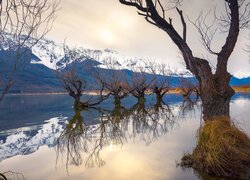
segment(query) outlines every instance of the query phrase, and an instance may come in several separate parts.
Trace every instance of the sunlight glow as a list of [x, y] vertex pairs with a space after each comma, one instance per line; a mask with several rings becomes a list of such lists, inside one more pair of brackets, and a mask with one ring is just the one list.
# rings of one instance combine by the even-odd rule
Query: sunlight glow
[[104, 42], [109, 44], [113, 42], [114, 41], [114, 37], [112, 32], [109, 30], [105, 29], [101, 31], [101, 37]]
[[117, 150], [121, 148], [118, 144], [117, 146], [117, 143], [116, 143], [112, 141], [111, 141], [109, 145], [108, 147], [107, 145], [107, 150], [109, 151], [113, 151]]

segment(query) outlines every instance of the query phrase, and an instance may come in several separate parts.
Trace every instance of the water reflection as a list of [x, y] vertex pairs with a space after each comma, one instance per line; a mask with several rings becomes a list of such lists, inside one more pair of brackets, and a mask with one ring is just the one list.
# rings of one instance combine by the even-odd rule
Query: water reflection
[[57, 150], [61, 152], [62, 154], [66, 148], [67, 158], [67, 165], [70, 161], [70, 163], [77, 165], [81, 164], [82, 162], [80, 151], [87, 151], [87, 146], [86, 141], [88, 141], [86, 136], [85, 134], [87, 131], [88, 126], [85, 126], [83, 119], [81, 115], [81, 111], [79, 110], [74, 110], [75, 114], [72, 119], [69, 120], [68, 123], [65, 128], [60, 135], [57, 141]]
[[36, 152], [41, 146], [46, 145], [50, 147], [51, 147], [55, 146], [55, 142], [56, 140], [63, 128], [62, 122], [63, 122], [67, 119], [64, 117], [56, 117], [45, 121], [45, 122], [46, 123], [39, 127], [34, 128], [32, 127], [20, 128], [10, 135], [8, 136], [4, 135], [9, 133], [3, 133], [3, 135], [0, 134], [1, 141], [0, 142], [0, 162], [5, 159], [13, 157], [19, 155], [27, 155]]
[[196, 97], [197, 98], [188, 97], [184, 97], [183, 101], [180, 105], [180, 109], [179, 116], [182, 117], [186, 117], [188, 113], [193, 112], [191, 113], [195, 116], [196, 115], [196, 111], [200, 106], [199, 102], [200, 104], [200, 102], [198, 98]]
[[[154, 104], [148, 97], [146, 103], [140, 103], [132, 104], [136, 101], [129, 97], [122, 102], [122, 104], [113, 105], [111, 100], [103, 103], [102, 107], [96, 109], [72, 110], [70, 103], [64, 106], [68, 113], [60, 117], [60, 112], [55, 108], [53, 103], [47, 107], [45, 102], [43, 108], [39, 108], [33, 107], [39, 115], [38, 119], [43, 119], [43, 122], [35, 124], [37, 126], [30, 125], [31, 121], [36, 121], [36, 116], [32, 116], [29, 112], [30, 121], [15, 129], [11, 126], [1, 127], [0, 134], [0, 172], [4, 172], [10, 170], [23, 173], [27, 179], [66, 179], [100, 179], [132, 179], [130, 178], [140, 179], [207, 179], [191, 170], [184, 170], [175, 166], [175, 162], [180, 160], [185, 152], [191, 152], [196, 145], [195, 137], [197, 134], [196, 132], [200, 125], [199, 117], [200, 113], [200, 102], [195, 101], [191, 102], [188, 101], [182, 102], [182, 97], [175, 95], [167, 95], [165, 100], [168, 104], [162, 102]], [[250, 135], [249, 110], [250, 102], [249, 100], [250, 96], [237, 94], [232, 101], [232, 116], [245, 131]], [[15, 114], [21, 120], [26, 118], [24, 107], [22, 112], [16, 113], [15, 109], [6, 109], [0, 120], [2, 125], [2, 119], [8, 125], [5, 114]], [[56, 102], [57, 104], [68, 97], [60, 96]], [[69, 169], [70, 177], [65, 170], [65, 164]], [[46, 98], [50, 103], [50, 98], [38, 97], [39, 101]], [[39, 116], [46, 112], [46, 117], [42, 118]], [[97, 167], [90, 170], [84, 167]], [[55, 168], [55, 162], [56, 156], [58, 161]], [[14, 126], [16, 121], [12, 121]], [[16, 106], [20, 105], [17, 101]], [[72, 117], [67, 119], [65, 116]], [[150, 144], [150, 146], [144, 146]]]
[[[78, 166], [84, 163], [86, 167], [102, 167], [105, 163], [101, 155], [102, 150], [107, 147], [120, 147], [130, 139], [134, 139], [138, 138], [143, 141], [147, 145], [155, 141], [160, 137], [173, 128], [177, 121], [169, 105], [161, 103], [158, 103], [151, 107], [146, 107], [145, 102], [138, 102], [130, 108], [123, 107], [120, 103], [116, 104], [113, 109], [109, 110], [101, 108], [84, 109], [80, 110], [75, 108], [75, 114], [65, 127], [57, 141], [57, 160], [61, 154], [63, 158], [66, 154], [66, 168], [70, 164]], [[100, 112], [99, 123], [94, 125], [86, 125], [86, 119], [81, 115], [86, 111], [90, 111], [92, 110]]]
[[10, 179], [19, 180], [25, 180], [25, 178], [23, 174], [18, 172], [14, 172], [9, 170], [10, 171], [3, 172], [1, 173], [0, 171], [0, 180], [6, 180]]

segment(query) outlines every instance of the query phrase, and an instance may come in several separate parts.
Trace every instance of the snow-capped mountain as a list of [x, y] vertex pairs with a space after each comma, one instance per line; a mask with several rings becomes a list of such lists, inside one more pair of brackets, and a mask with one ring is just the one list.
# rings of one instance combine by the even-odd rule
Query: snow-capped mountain
[[64, 52], [63, 45], [61, 44], [57, 44], [53, 41], [52, 41], [45, 39], [41, 39], [36, 45], [32, 47], [32, 53], [38, 57], [40, 59], [31, 61], [31, 63], [36, 64], [42, 64], [51, 69], [55, 69], [54, 70], [57, 68], [56, 63], [64, 57]]
[[[85, 78], [88, 90], [99, 88], [95, 82], [94, 74], [96, 68], [104, 74], [108, 75], [110, 70], [118, 70], [125, 69], [126, 76], [130, 77], [133, 71], [140, 71], [140, 69], [144, 69], [145, 71], [150, 73], [150, 63], [147, 59], [143, 59], [138, 57], [131, 57], [120, 54], [114, 50], [106, 49], [102, 50], [79, 47], [70, 47], [61, 43], [62, 44], [46, 39], [41, 39], [38, 43], [31, 47], [26, 53], [24, 58], [25, 64], [24, 68], [15, 72], [15, 82], [10, 91], [8, 92], [15, 93], [26, 92], [30, 93], [39, 92], [62, 92], [63, 90], [56, 74], [55, 68], [62, 70], [68, 67], [72, 67], [72, 63], [77, 66], [78, 72]], [[5, 49], [9, 46], [9, 41], [5, 43], [0, 43], [0, 73], [7, 77], [13, 66], [15, 59], [10, 59], [9, 57], [15, 58], [16, 53], [15, 49]], [[179, 75], [194, 79], [188, 71], [184, 69], [172, 68], [170, 67], [172, 78], [173, 76], [172, 86], [176, 87], [178, 84]], [[250, 78], [243, 79], [243, 80], [233, 77], [231, 81], [231, 85], [244, 85], [250, 83]], [[86, 67], [83, 72], [82, 67]], [[22, 65], [23, 61], [19, 61]], [[30, 41], [36, 41], [31, 39]], [[155, 61], [153, 64], [156, 65]]]
[[[131, 57], [120, 54], [116, 50], [106, 49], [102, 50], [85, 48], [81, 47], [76, 47], [72, 48], [61, 43], [56, 43], [53, 41], [46, 39], [41, 39], [39, 43], [32, 47], [32, 53], [37, 56], [40, 60], [39, 61], [35, 60], [30, 63], [37, 64], [42, 64], [49, 68], [54, 70], [57, 69], [63, 69], [73, 62], [77, 61], [80, 62], [84, 61], [87, 59], [91, 59], [99, 62], [101, 64], [97, 66], [105, 69], [115, 68], [120, 69], [126, 69], [136, 71], [138, 67], [146, 69], [149, 69], [148, 64], [148, 60], [138, 57]], [[175, 69], [176, 75], [181, 74], [190, 77], [190, 73], [186, 70], [182, 69]]]
[[[27, 38], [24, 36], [17, 37], [8, 33], [2, 36], [6, 38], [0, 42], [0, 51], [10, 50], [14, 51], [16, 46], [19, 44], [14, 42], [25, 42], [22, 48], [27, 47], [36, 58], [32, 58], [30, 61], [31, 64], [40, 64], [45, 66], [50, 69], [54, 70], [59, 69], [63, 69], [73, 62], [82, 62], [86, 60], [92, 60], [96, 61], [100, 63], [98, 66], [99, 68], [110, 69], [114, 68], [119, 69], [125, 69], [134, 71], [138, 71], [138, 68], [150, 71], [149, 60], [138, 57], [131, 57], [123, 55], [114, 50], [108, 49], [101, 50], [97, 49], [92, 49], [81, 47], [70, 47], [62, 43], [58, 43], [48, 39], [44, 38], [38, 40], [28, 36], [28, 40], [22, 40]], [[185, 75], [190, 77], [190, 73], [184, 69], [173, 68], [172, 72], [179, 74]], [[157, 62], [152, 63], [157, 65]]]
[[[87, 59], [92, 59], [97, 61], [101, 63], [100, 67], [106, 68], [104, 67], [112, 62], [112, 63], [125, 69], [131, 69], [131, 66], [135, 66], [136, 65], [144, 59], [133, 57], [129, 57], [122, 55], [117, 52], [113, 50], [107, 49], [102, 50], [83, 48], [84, 47], [73, 48], [69, 48], [69, 47], [59, 43], [58, 44], [53, 41], [48, 40], [46, 39], [42, 39], [39, 43], [32, 47], [32, 53], [37, 56], [40, 60], [41, 61], [33, 61], [30, 63], [37, 63], [45, 65], [47, 67], [55, 70], [57, 68], [63, 68], [67, 66], [69, 64], [76, 60], [81, 62]], [[71, 54], [71, 56], [74, 52], [74, 58], [69, 58], [65, 60], [65, 53]]]

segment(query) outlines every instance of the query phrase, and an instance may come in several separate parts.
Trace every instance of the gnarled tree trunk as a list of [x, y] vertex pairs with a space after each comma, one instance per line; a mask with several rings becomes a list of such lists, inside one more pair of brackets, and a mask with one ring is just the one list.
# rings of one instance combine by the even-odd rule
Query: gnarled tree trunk
[[[203, 110], [203, 114], [204, 120], [215, 119], [216, 117], [225, 116], [229, 116], [230, 114], [230, 102], [231, 98], [234, 94], [234, 90], [229, 86], [229, 82], [224, 84], [225, 85], [218, 85], [216, 81], [217, 80], [213, 74], [212, 79], [207, 79], [212, 82], [210, 84], [204, 83], [201, 79], [200, 91], [200, 95], [202, 102]], [[230, 79], [229, 77], [228, 82]]]

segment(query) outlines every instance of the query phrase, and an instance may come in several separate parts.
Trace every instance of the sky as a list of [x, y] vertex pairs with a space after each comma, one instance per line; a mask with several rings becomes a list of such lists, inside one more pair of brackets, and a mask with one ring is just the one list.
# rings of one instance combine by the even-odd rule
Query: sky
[[[104, 49], [108, 48], [116, 51], [123, 55], [144, 58], [159, 62], [163, 62], [173, 67], [185, 69], [181, 55], [178, 49], [165, 32], [158, 28], [150, 24], [141, 16], [139, 16], [135, 8], [120, 4], [118, 0], [61, 0], [60, 9], [57, 13], [53, 28], [48, 35], [48, 37], [60, 43], [62, 43], [66, 37], [66, 42], [73, 46], [82, 46], [87, 48], [100, 49]], [[216, 8], [218, 15], [225, 10], [223, 1], [209, 0], [185, 0], [181, 8], [187, 23], [187, 43], [191, 48], [195, 56], [201, 57], [209, 60], [211, 65], [215, 67], [216, 61], [216, 57], [209, 54], [201, 44], [200, 37], [196, 29], [188, 20], [194, 21], [203, 10], [203, 15]], [[242, 30], [239, 37], [234, 51], [230, 58], [228, 68], [229, 72], [238, 77], [246, 77], [250, 76], [250, 68], [249, 55], [244, 49], [249, 42], [246, 38], [250, 30]], [[182, 28], [179, 16], [175, 10], [166, 11], [166, 16], [173, 18], [173, 24], [180, 34], [182, 33]], [[217, 29], [218, 35], [216, 35], [212, 45], [213, 48], [218, 51], [220, 50], [225, 41], [226, 35], [221, 33]], [[207, 22], [212, 22], [209, 15]]]

